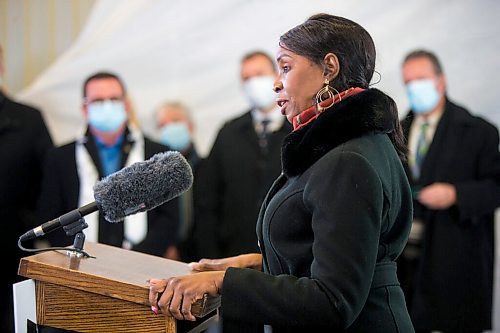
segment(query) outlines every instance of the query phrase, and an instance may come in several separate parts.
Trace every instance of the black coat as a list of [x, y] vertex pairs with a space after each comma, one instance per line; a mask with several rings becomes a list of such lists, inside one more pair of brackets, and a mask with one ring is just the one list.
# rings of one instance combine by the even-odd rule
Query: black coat
[[42, 116], [39, 111], [28, 106], [14, 102], [0, 93], [0, 214], [4, 227], [1, 236], [3, 247], [7, 247], [10, 253], [17, 248], [17, 240], [21, 234], [34, 227], [36, 222], [35, 215], [36, 201], [40, 185], [44, 155], [52, 146], [52, 142]]
[[207, 258], [214, 258], [231, 256], [243, 253], [258, 252], [257, 239], [255, 233], [255, 223], [261, 205], [267, 191], [275, 179], [281, 172], [280, 151], [283, 138], [291, 131], [291, 125], [287, 122], [277, 131], [270, 135], [267, 154], [263, 154], [260, 149], [258, 137], [254, 128], [251, 112], [247, 112], [241, 116], [226, 123], [219, 132], [208, 157], [200, 166], [197, 178], [194, 185], [196, 205], [196, 235], [200, 256]]
[[225, 320], [272, 325], [275, 332], [413, 332], [402, 291], [397, 280], [395, 260], [401, 252], [407, 240], [412, 216], [411, 192], [403, 167], [387, 133], [393, 129], [394, 121], [388, 110], [394, 103], [389, 97], [377, 90], [371, 89], [348, 98], [327, 110], [311, 123], [289, 135], [283, 146], [283, 175], [278, 178], [269, 192], [262, 208], [257, 226], [257, 233], [262, 251], [264, 272], [248, 269], [228, 268], [224, 278], [222, 294], [222, 315]]
[[[17, 273], [20, 258], [27, 254], [20, 251], [17, 246], [18, 239], [23, 233], [36, 226], [35, 210], [37, 198], [41, 180], [43, 158], [46, 151], [52, 147], [52, 142], [42, 116], [39, 111], [29, 106], [17, 103], [6, 97], [0, 91], [0, 220], [2, 224], [2, 230], [0, 234], [0, 242], [4, 254], [2, 263], [3, 271], [0, 283], [0, 332], [11, 332], [9, 325], [13, 328], [11, 320], [3, 316], [12, 316], [12, 312], [5, 307], [12, 305], [12, 283], [19, 279]], [[29, 247], [29, 244], [23, 244]]]
[[[50, 220], [78, 207], [79, 191], [79, 180], [77, 169], [75, 151], [75, 141], [54, 149], [48, 154], [45, 164], [41, 195], [39, 202], [38, 216], [41, 222]], [[179, 226], [179, 211], [178, 200], [175, 199], [147, 212], [148, 229], [146, 237], [142, 242], [133, 247], [134, 250], [155, 255], [162, 256], [169, 245], [174, 245], [177, 241]], [[123, 223], [112, 223], [106, 222], [100, 213], [99, 220], [99, 242], [120, 247], [122, 246], [124, 232]], [[96, 145], [93, 136], [87, 130], [85, 146], [98, 170], [100, 180], [103, 176], [102, 168]], [[49, 234], [48, 238], [53, 246], [66, 246], [72, 244], [73, 238], [67, 237], [61, 228]], [[159, 152], [165, 151], [169, 148], [144, 137], [144, 151], [146, 159]], [[122, 161], [121, 168], [125, 165], [132, 143], [127, 136], [122, 147]]]
[[[500, 205], [500, 155], [498, 150], [499, 138], [497, 129], [487, 122], [468, 113], [465, 109], [447, 101], [444, 111], [421, 169], [420, 181], [411, 180], [412, 185], [420, 187], [437, 182], [443, 182], [455, 185], [457, 194], [457, 203], [448, 210], [430, 210], [415, 201], [415, 216], [423, 220], [425, 224], [421, 257], [416, 278], [415, 292], [410, 309], [415, 328], [458, 332], [463, 331], [478, 331], [491, 329], [491, 320], [493, 289], [494, 237], [494, 209]], [[410, 113], [402, 123], [407, 138], [414, 114]]]

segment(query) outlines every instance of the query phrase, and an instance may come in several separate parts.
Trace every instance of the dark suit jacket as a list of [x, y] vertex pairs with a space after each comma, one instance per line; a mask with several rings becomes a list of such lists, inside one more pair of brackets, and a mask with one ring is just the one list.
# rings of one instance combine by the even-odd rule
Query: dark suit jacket
[[35, 226], [35, 211], [42, 171], [43, 159], [45, 154], [52, 146], [52, 142], [42, 116], [39, 111], [26, 105], [16, 103], [0, 93], [0, 213], [4, 226], [1, 236], [3, 246], [8, 248], [10, 253], [17, 248], [17, 240], [22, 233]]
[[282, 140], [291, 130], [290, 124], [285, 122], [281, 129], [271, 134], [269, 140], [269, 151], [267, 155], [263, 154], [260, 149], [257, 136], [250, 111], [225, 124], [218, 134], [209, 156], [200, 166], [197, 179], [195, 179], [194, 189], [197, 193], [197, 214], [196, 236], [199, 247], [199, 255], [206, 258], [214, 258], [231, 256], [243, 253], [258, 252], [257, 239], [255, 233], [255, 225], [262, 200], [275, 178], [279, 175], [281, 170], [280, 151]]
[[328, 109], [310, 124], [291, 134], [285, 139], [283, 150], [284, 173], [274, 184], [267, 196], [259, 217], [257, 232], [262, 252], [264, 272], [248, 269], [229, 268], [225, 274], [222, 293], [222, 315], [225, 320], [240, 321], [243, 326], [253, 323], [273, 325], [273, 332], [413, 332], [402, 291], [397, 280], [395, 260], [405, 245], [410, 228], [412, 209], [410, 188], [401, 163], [388, 135], [395, 123], [387, 107], [394, 104], [392, 100], [378, 90], [370, 89], [348, 98]]
[[[433, 140], [423, 163], [420, 180], [411, 179], [411, 185], [421, 187], [437, 182], [451, 183], [456, 186], [457, 204], [446, 210], [430, 210], [415, 201], [415, 216], [423, 220], [425, 224], [422, 252], [411, 309], [412, 319], [417, 329], [431, 329], [456, 332], [463, 331], [478, 331], [491, 329], [492, 294], [494, 251], [494, 209], [500, 205], [500, 157], [498, 149], [499, 138], [497, 129], [486, 121], [471, 115], [463, 108], [447, 101], [444, 112], [436, 130]], [[413, 118], [412, 112], [401, 122], [407, 138]], [[412, 174], [406, 169], [410, 179]]]
[[[6, 97], [0, 91], [0, 220], [2, 224], [2, 232], [0, 232], [0, 242], [4, 254], [2, 264], [4, 272], [0, 281], [0, 332], [12, 332], [13, 326], [11, 318], [12, 313], [9, 309], [12, 303], [12, 284], [18, 280], [17, 271], [20, 258], [27, 254], [20, 251], [17, 246], [17, 240], [23, 233], [36, 226], [35, 210], [37, 198], [41, 180], [43, 157], [47, 150], [52, 147], [52, 142], [42, 116], [39, 111], [29, 106], [17, 103]], [[31, 247], [26, 242], [24, 246]]]
[[[75, 141], [54, 149], [48, 154], [45, 165], [41, 196], [39, 202], [39, 218], [41, 222], [50, 220], [78, 207], [79, 185], [75, 153]], [[133, 250], [139, 251], [155, 255], [162, 256], [169, 245], [173, 245], [177, 240], [179, 224], [179, 213], [178, 200], [175, 199], [147, 212], [148, 228], [146, 237], [141, 243], [136, 245]], [[107, 223], [100, 215], [99, 220], [99, 242], [115, 246], [121, 247], [123, 240], [123, 223]], [[99, 172], [99, 179], [103, 174], [101, 164], [93, 136], [87, 131], [87, 141], [85, 145]], [[64, 246], [72, 244], [73, 239], [65, 235], [61, 228], [47, 235], [53, 246]], [[157, 153], [168, 150], [168, 147], [159, 144], [145, 138], [145, 160]], [[124, 166], [129, 152], [133, 144], [126, 135], [122, 149], [122, 167]]]

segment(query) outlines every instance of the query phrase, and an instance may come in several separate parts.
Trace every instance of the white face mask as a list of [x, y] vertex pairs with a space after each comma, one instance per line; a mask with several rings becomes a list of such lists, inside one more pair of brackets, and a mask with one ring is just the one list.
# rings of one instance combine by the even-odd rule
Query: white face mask
[[273, 76], [257, 76], [249, 79], [244, 82], [243, 87], [244, 92], [254, 108], [263, 109], [267, 109], [275, 103], [276, 98], [276, 94], [273, 89], [274, 83], [275, 80]]

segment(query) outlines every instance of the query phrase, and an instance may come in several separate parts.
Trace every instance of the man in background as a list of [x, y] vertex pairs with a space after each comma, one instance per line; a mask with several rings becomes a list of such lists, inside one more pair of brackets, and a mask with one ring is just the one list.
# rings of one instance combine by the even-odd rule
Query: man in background
[[[0, 204], [0, 220], [3, 226], [0, 235], [0, 242], [4, 254], [2, 260], [3, 271], [0, 283], [0, 331], [7, 333], [14, 332], [12, 284], [20, 280], [17, 273], [20, 258], [26, 254], [18, 250], [17, 241], [21, 235], [38, 224], [35, 215], [36, 200], [39, 192], [44, 154], [52, 147], [52, 142], [41, 113], [32, 107], [15, 102], [7, 97], [2, 83], [4, 76], [3, 52], [0, 45]], [[29, 244], [22, 244], [29, 247]]]
[[433, 53], [423, 50], [417, 50], [409, 54], [404, 61], [402, 71], [410, 103], [411, 110], [402, 123], [409, 148], [407, 173], [412, 186], [414, 198], [414, 220], [408, 244], [398, 263], [398, 271], [407, 299], [411, 316], [417, 333], [438, 330], [444, 332], [479, 332], [491, 329], [493, 289], [494, 238], [494, 211], [500, 204], [500, 155], [498, 150], [499, 140], [498, 130], [490, 123], [469, 113], [466, 109], [453, 103], [447, 96], [445, 75], [437, 58]]
[[282, 140], [291, 130], [291, 126], [280, 113], [275, 103], [276, 96], [273, 87], [276, 76], [276, 69], [272, 58], [264, 52], [257, 51], [245, 55], [241, 62], [241, 79], [243, 90], [251, 104], [252, 108], [240, 116], [227, 122], [220, 130], [206, 162], [201, 166], [195, 189], [199, 194], [199, 221], [196, 225], [196, 237], [200, 255], [205, 258], [218, 258], [259, 251], [255, 229], [257, 217], [262, 202], [273, 181], [280, 175], [281, 169], [280, 153]]
[[[87, 125], [85, 133], [75, 141], [54, 149], [48, 154], [45, 166], [39, 208], [40, 221], [53, 219], [69, 211], [93, 201], [93, 186], [100, 179], [134, 163], [146, 160], [155, 154], [169, 149], [146, 138], [130, 120], [132, 111], [123, 81], [116, 74], [105, 72], [99, 72], [87, 78], [83, 86], [83, 94], [82, 109]], [[178, 199], [174, 199], [147, 212], [135, 214], [127, 217], [123, 223], [107, 223], [98, 211], [85, 217], [88, 227], [84, 230], [86, 240], [134, 250], [160, 256], [164, 255], [168, 248], [176, 243], [179, 225]], [[47, 236], [53, 246], [64, 246], [72, 244], [73, 240], [65, 235], [61, 228]]]
[[[188, 108], [180, 102], [169, 102], [164, 104], [156, 111], [156, 123], [160, 133], [160, 142], [174, 150], [179, 151], [187, 160], [192, 168], [195, 180], [197, 177], [197, 169], [201, 161], [193, 141], [194, 129], [195, 128]], [[179, 239], [179, 243], [177, 247], [170, 247], [164, 257], [180, 260], [186, 262], [196, 260], [197, 256], [195, 243], [193, 238], [194, 210], [193, 186], [179, 197], [180, 218]]]
[[194, 124], [191, 118], [191, 115], [186, 106], [179, 102], [168, 102], [170, 103], [165, 103], [156, 111], [156, 123], [160, 133], [160, 142], [173, 150], [181, 152], [188, 161], [192, 167], [196, 165], [200, 159], [193, 141], [194, 129]]

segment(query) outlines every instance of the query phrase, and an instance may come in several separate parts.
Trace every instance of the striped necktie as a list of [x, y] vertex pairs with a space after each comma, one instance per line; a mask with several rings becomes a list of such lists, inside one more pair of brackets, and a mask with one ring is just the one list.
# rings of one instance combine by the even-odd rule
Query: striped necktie
[[270, 119], [265, 119], [261, 121], [261, 130], [259, 134], [259, 144], [263, 153], [267, 155], [268, 149], [268, 145], [269, 129], [268, 127], [270, 123]]
[[418, 179], [420, 176], [421, 169], [424, 159], [429, 147], [429, 143], [427, 138], [427, 134], [429, 126], [429, 123], [425, 122], [420, 126], [420, 135], [418, 139], [417, 146], [415, 154], [415, 160], [413, 168], [413, 175], [415, 179]]

